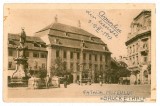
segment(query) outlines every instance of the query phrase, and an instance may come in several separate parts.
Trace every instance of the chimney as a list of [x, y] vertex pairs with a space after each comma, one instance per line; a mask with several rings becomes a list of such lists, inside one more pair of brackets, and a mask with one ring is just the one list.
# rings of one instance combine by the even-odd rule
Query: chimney
[[121, 61], [123, 57], [121, 56], [119, 56], [119, 58]]
[[81, 23], [79, 19], [78, 23], [78, 27], [81, 28]]
[[55, 19], [55, 23], [59, 22], [58, 21], [58, 18], [56, 14]]

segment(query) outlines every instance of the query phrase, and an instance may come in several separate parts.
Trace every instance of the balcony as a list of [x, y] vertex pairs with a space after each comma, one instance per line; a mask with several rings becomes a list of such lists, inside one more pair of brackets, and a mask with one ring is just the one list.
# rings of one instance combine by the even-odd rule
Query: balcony
[[132, 33], [128, 33], [127, 41], [131, 39], [140, 34], [142, 34], [151, 30], [151, 27], [149, 26], [145, 27], [143, 27], [136, 31], [137, 32]]
[[141, 55], [145, 56], [148, 55], [148, 50], [149, 52], [148, 47], [141, 47], [140, 49]]

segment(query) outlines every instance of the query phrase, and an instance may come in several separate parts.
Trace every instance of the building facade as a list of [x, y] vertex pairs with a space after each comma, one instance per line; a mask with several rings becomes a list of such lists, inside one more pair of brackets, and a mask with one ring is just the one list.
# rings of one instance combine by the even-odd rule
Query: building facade
[[[24, 45], [28, 47], [29, 48], [25, 51], [25, 55], [28, 59], [28, 64], [26, 64], [26, 69], [29, 70], [38, 70], [40, 68], [46, 69], [47, 63], [47, 56], [46, 45], [41, 39], [37, 37], [33, 37], [27, 36], [26, 41], [26, 45]], [[10, 34], [9, 32], [8, 37], [8, 65], [9, 75], [11, 78], [16, 68], [16, 61], [15, 63], [14, 58], [16, 58], [17, 54], [17, 47], [19, 44], [20, 35], [18, 34]]]
[[150, 79], [151, 81], [150, 74], [147, 68], [151, 62], [151, 11], [145, 10], [144, 10], [133, 19], [133, 21], [130, 26], [131, 30], [131, 31], [128, 35], [128, 37], [126, 43], [128, 55], [128, 66], [130, 71], [131, 69], [131, 77], [130, 75], [131, 84], [139, 83], [142, 84], [150, 84]]
[[[52, 72], [51, 67], [55, 67], [56, 65], [55, 61], [58, 57], [59, 58], [64, 62], [66, 63], [66, 70], [70, 72], [72, 74], [74, 83], [79, 79], [86, 76], [83, 76], [83, 71], [85, 70], [89, 72], [93, 82], [95, 82], [97, 77], [97, 73], [99, 72], [103, 72], [107, 69], [105, 68], [110, 68], [110, 64], [111, 58], [110, 60], [111, 53], [108, 49], [107, 44], [106, 44], [99, 38], [86, 31], [79, 27], [75, 27], [59, 23], [56, 20], [55, 22], [48, 26], [37, 32], [36, 32], [34, 37], [31, 37], [27, 36], [27, 43], [28, 49], [26, 52], [26, 56], [28, 56], [28, 68], [45, 67], [46, 67], [47, 72], [50, 76], [51, 70]], [[15, 39], [15, 35], [9, 34], [9, 53], [9, 66], [7, 67], [14, 69], [15, 65], [13, 58], [16, 52], [16, 45], [14, 48], [10, 41], [17, 43], [18, 36]], [[11, 54], [13, 55], [10, 54], [10, 50], [15, 53]], [[105, 78], [105, 74], [103, 74], [103, 78]], [[10, 62], [13, 62], [11, 66]]]

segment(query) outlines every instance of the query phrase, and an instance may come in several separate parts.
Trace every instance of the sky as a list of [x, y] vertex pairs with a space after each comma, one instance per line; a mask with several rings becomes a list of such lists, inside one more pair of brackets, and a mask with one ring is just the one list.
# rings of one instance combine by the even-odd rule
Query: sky
[[103, 42], [107, 44], [109, 49], [112, 53], [112, 57], [116, 57], [117, 58], [120, 56], [127, 56], [127, 52], [126, 48], [125, 43], [127, 39], [127, 36], [131, 29], [130, 30], [130, 25], [133, 20], [133, 18], [137, 16], [142, 10], [140, 9], [116, 9], [100, 10], [98, 9], [88, 10], [94, 13], [94, 15], [98, 15], [100, 11], [104, 11], [106, 16], [109, 20], [115, 24], [117, 24], [119, 29], [121, 29], [121, 33], [116, 37], [113, 36], [112, 39], [108, 39], [107, 37], [102, 34], [95, 31], [93, 27], [88, 21], [90, 18], [88, 14], [86, 14], [86, 9], [60, 9], [13, 9], [6, 12], [5, 12], [4, 16], [8, 16], [7, 17], [4, 22], [4, 29], [5, 29], [7, 33], [20, 33], [21, 31], [21, 27], [24, 27], [26, 32], [27, 36], [34, 36], [34, 33], [47, 26], [55, 21], [55, 17], [57, 14], [58, 22], [61, 23], [73, 26], [78, 27], [78, 23], [79, 19], [81, 23], [81, 28], [85, 30], [102, 39]]

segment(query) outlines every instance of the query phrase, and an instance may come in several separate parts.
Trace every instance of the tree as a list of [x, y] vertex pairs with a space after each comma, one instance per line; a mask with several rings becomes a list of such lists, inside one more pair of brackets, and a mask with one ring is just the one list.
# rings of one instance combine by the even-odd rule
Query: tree
[[29, 70], [30, 75], [32, 76], [33, 75], [38, 78], [45, 78], [47, 75], [47, 70], [44, 68], [39, 67], [37, 70]]
[[62, 75], [67, 74], [66, 66], [66, 62], [63, 62], [61, 58], [57, 58], [56, 57], [54, 66], [51, 67], [51, 75], [54, 76], [52, 75], [59, 76], [64, 76]]
[[106, 76], [107, 80], [106, 78], [107, 82], [114, 83], [118, 83], [119, 78], [122, 77], [126, 77], [130, 76], [130, 71], [125, 67], [116, 67], [118, 68], [114, 68], [106, 70]]

